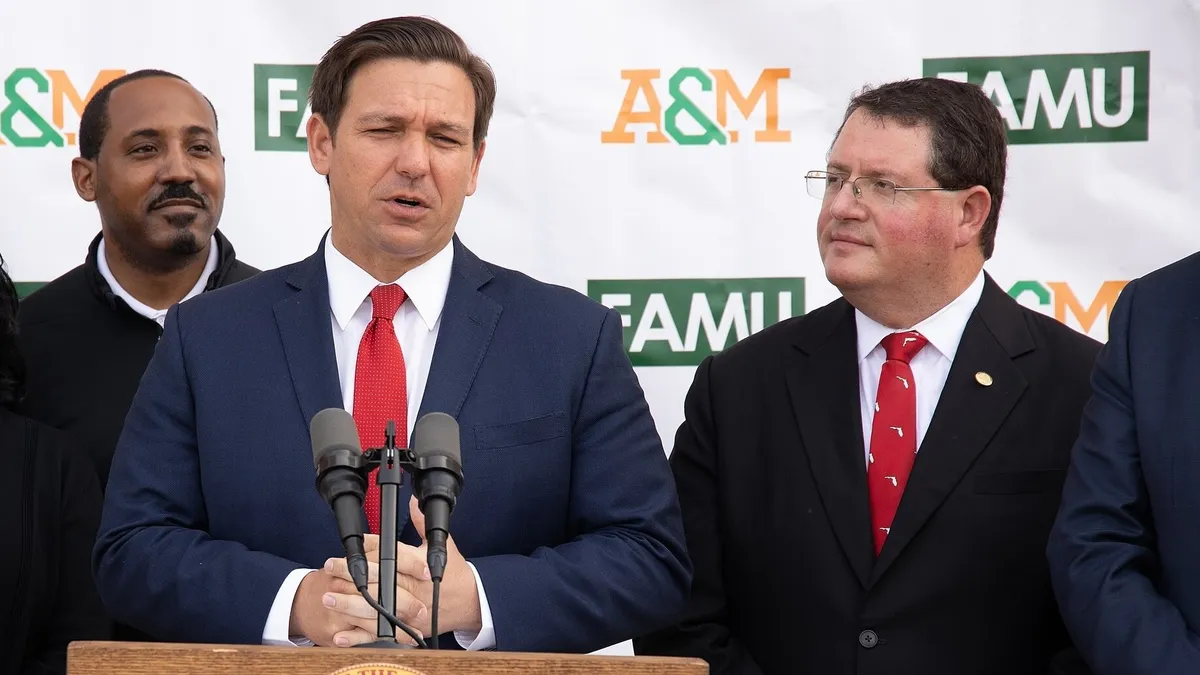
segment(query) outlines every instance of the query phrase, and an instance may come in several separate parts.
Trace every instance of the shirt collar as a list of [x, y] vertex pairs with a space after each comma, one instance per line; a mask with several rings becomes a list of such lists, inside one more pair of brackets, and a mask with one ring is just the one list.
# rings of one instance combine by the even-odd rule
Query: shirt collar
[[[148, 306], [140, 301], [123, 288], [115, 278], [107, 262], [105, 242], [102, 236], [97, 246], [97, 264], [99, 272], [108, 284], [115, 295], [125, 301], [127, 305], [137, 313], [148, 318], [157, 319], [166, 315], [167, 309], [160, 310]], [[218, 247], [215, 238], [210, 241], [208, 257], [204, 268], [196, 283], [180, 302], [190, 299], [202, 293], [206, 286], [210, 276], [214, 273], [218, 265]]]
[[[327, 235], [325, 245], [325, 260], [329, 287], [330, 307], [340, 328], [344, 331], [350, 320], [366, 300], [373, 289], [382, 284], [367, 272], [335, 248], [331, 235]], [[391, 282], [400, 285], [418, 313], [428, 330], [432, 331], [439, 318], [445, 303], [453, 262], [453, 245], [449, 243], [429, 260]]]
[[[953, 361], [965, 327], [981, 297], [984, 286], [984, 273], [981, 269], [977, 276], [964, 292], [940, 310], [909, 329], [921, 333], [935, 349], [949, 360]], [[859, 364], [875, 349], [879, 346], [883, 338], [894, 332], [902, 332], [880, 324], [856, 309], [855, 313], [858, 347]]]

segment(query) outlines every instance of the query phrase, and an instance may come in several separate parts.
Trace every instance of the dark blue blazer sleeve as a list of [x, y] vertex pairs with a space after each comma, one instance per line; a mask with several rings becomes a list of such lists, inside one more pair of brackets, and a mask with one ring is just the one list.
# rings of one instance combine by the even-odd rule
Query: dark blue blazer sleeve
[[179, 304], [169, 311], [163, 334], [131, 406], [113, 460], [97, 542], [93, 552], [93, 571], [105, 607], [115, 619], [168, 641], [260, 644], [270, 607], [285, 577], [299, 564], [228, 541], [215, 540], [209, 537], [189, 369], [220, 366], [187, 361], [183, 325], [188, 317]]
[[1137, 308], [1137, 281], [1126, 286], [1110, 317], [1109, 340], [1098, 357], [1092, 377], [1093, 395], [1086, 407], [1063, 491], [1061, 507], [1047, 549], [1053, 585], [1065, 622], [1083, 656], [1097, 674], [1152, 675], [1200, 672], [1200, 640], [1187, 626], [1179, 610], [1159, 593], [1151, 579], [1159, 565], [1156, 540], [1139, 446], [1136, 405], [1154, 405], [1153, 400], [1135, 404], [1132, 386], [1131, 332], [1139, 325], [1132, 320]]
[[478, 572], [493, 615], [497, 650], [589, 652], [677, 622], [691, 582], [692, 567], [686, 552], [681, 515], [672, 474], [642, 390], [623, 347], [619, 315], [610, 310], [603, 320], [573, 430], [569, 527], [582, 534], [562, 545], [535, 549], [530, 556], [497, 555], [469, 559]]

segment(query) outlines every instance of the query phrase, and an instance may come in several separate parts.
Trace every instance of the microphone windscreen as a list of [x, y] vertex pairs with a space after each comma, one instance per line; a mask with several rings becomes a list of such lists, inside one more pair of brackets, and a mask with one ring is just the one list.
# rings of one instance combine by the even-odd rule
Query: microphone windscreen
[[356, 424], [351, 414], [340, 408], [328, 408], [317, 413], [310, 422], [310, 428], [314, 465], [325, 452], [338, 447], [345, 447], [361, 454], [362, 450]]
[[461, 453], [459, 431], [459, 426], [455, 419], [448, 414], [437, 412], [427, 414], [420, 418], [414, 426], [412, 450], [417, 457], [436, 455], [452, 458], [455, 462], [461, 464]]

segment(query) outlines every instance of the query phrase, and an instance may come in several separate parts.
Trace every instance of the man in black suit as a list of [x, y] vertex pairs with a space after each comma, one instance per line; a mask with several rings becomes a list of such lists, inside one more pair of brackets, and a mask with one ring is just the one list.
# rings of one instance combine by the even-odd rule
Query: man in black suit
[[827, 277], [844, 298], [754, 335], [699, 365], [671, 457], [696, 574], [689, 609], [679, 626], [635, 641], [637, 653], [704, 657], [714, 674], [898, 675], [1081, 672], [1052, 595], [1044, 552], [1100, 344], [1015, 302], [982, 270], [993, 251], [1006, 170], [1006, 129], [995, 107], [977, 86], [927, 77], [866, 90], [851, 101], [824, 170], [807, 175], [809, 193], [822, 200], [816, 235]]

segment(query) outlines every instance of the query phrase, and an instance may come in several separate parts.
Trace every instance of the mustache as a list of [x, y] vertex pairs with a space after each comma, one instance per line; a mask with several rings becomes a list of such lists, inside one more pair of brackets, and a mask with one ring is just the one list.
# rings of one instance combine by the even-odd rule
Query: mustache
[[208, 206], [207, 201], [202, 195], [195, 191], [190, 183], [170, 183], [150, 203], [148, 210], [154, 210], [169, 200], [186, 199], [195, 201], [200, 204], [205, 208]]

